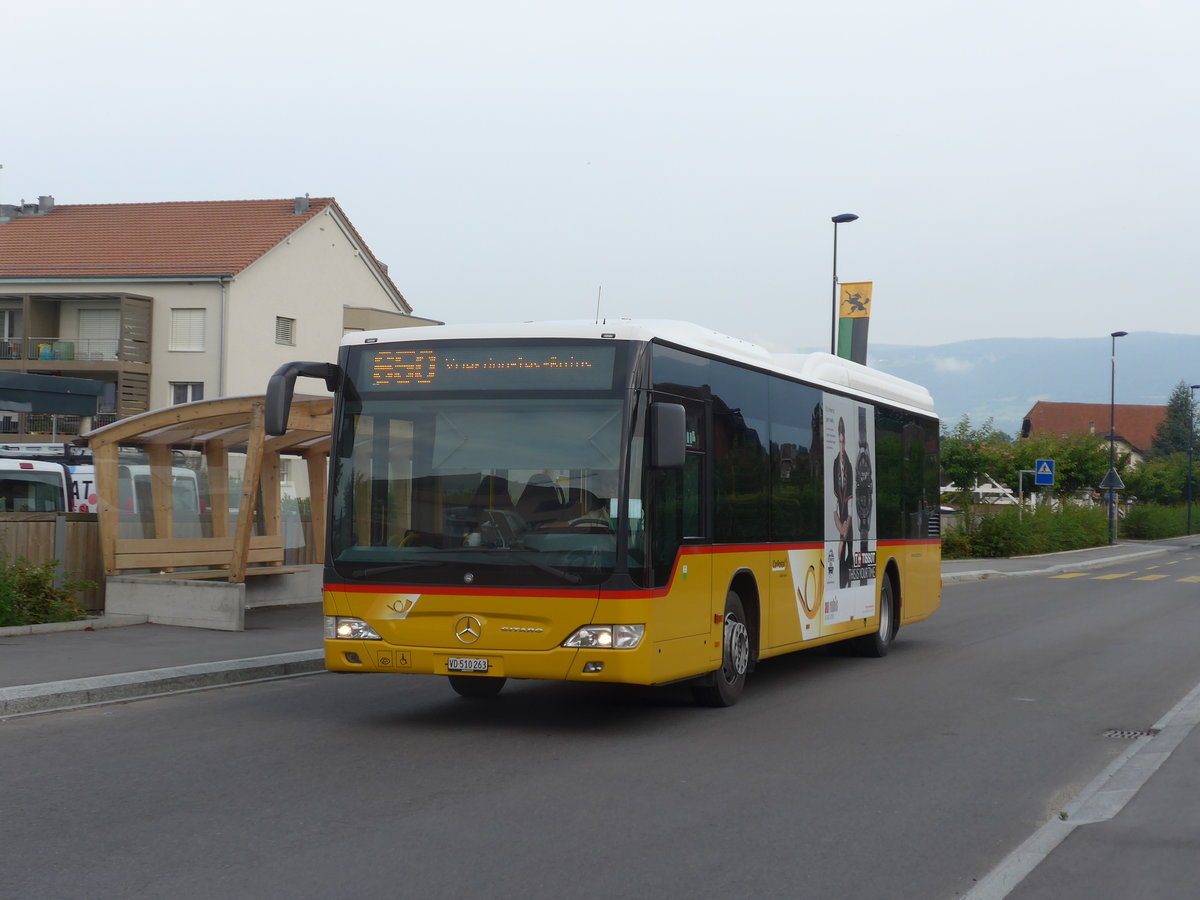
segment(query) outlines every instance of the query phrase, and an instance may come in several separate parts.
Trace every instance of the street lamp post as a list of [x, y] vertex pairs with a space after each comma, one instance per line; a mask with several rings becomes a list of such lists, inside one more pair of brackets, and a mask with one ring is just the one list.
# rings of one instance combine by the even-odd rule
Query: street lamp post
[[1187, 526], [1186, 531], [1187, 535], [1192, 535], [1193, 469], [1193, 439], [1195, 428], [1195, 391], [1200, 385], [1191, 385], [1190, 390], [1188, 452], [1187, 501]]
[[837, 329], [839, 308], [838, 295], [837, 254], [837, 245], [838, 225], [858, 220], [858, 215], [846, 213], [832, 217], [834, 229], [833, 252], [832, 316], [831, 333], [831, 354], [837, 355]]
[[1129, 332], [1117, 331], [1110, 334], [1111, 342], [1110, 409], [1110, 470], [1104, 482], [1108, 489], [1109, 521], [1109, 544], [1114, 545], [1116, 532], [1116, 490], [1123, 485], [1115, 469], [1115, 342], [1117, 338], [1126, 336]]

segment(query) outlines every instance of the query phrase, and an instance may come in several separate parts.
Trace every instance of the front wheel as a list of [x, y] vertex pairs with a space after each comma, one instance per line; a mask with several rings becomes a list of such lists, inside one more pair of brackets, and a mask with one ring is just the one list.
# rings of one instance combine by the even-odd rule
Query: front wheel
[[696, 702], [713, 707], [726, 707], [734, 705], [740, 697], [744, 688], [751, 652], [750, 634], [742, 602], [737, 592], [731, 591], [727, 594], [724, 617], [722, 661], [721, 668], [708, 677], [707, 681], [693, 686], [692, 691]]
[[506, 677], [448, 675], [450, 684], [455, 692], [464, 697], [476, 699], [491, 698], [498, 695], [506, 682]]

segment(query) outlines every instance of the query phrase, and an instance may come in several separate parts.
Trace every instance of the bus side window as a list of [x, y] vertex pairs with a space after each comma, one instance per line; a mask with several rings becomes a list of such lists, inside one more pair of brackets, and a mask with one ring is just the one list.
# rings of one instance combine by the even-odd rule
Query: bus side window
[[702, 487], [703, 455], [694, 453], [688, 453], [683, 472], [682, 495], [682, 522], [684, 538], [703, 538], [705, 534], [702, 513], [703, 508], [701, 491]]

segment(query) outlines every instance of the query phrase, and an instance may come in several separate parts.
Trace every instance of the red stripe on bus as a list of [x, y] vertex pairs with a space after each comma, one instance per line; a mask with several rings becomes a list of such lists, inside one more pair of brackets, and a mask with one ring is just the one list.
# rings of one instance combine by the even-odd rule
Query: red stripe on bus
[[325, 591], [336, 591], [352, 593], [382, 593], [387, 594], [408, 593], [434, 595], [472, 595], [554, 597], [566, 594], [580, 594], [595, 595], [598, 591], [598, 587], [553, 589], [537, 588], [515, 588], [452, 586], [361, 584], [349, 584], [327, 583], [323, 586]]

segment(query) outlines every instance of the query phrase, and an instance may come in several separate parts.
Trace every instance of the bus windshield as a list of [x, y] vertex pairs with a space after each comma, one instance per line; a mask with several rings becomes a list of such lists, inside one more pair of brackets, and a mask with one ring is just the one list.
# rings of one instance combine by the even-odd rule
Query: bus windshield
[[553, 586], [601, 583], [612, 572], [616, 558], [624, 395], [594, 396], [545, 394], [535, 397], [473, 392], [468, 396], [388, 393], [347, 398], [342, 409], [331, 493], [331, 563], [343, 578], [406, 583]]

